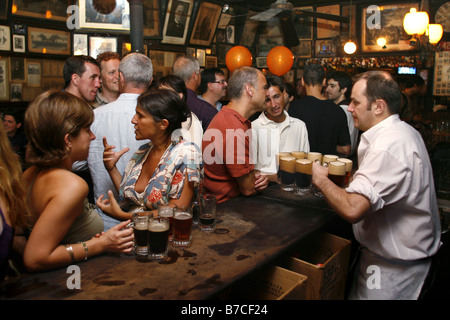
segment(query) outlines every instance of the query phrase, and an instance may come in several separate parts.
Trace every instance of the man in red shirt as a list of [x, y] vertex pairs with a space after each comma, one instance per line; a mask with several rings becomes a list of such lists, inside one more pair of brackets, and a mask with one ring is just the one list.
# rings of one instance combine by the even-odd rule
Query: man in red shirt
[[256, 112], [265, 110], [265, 104], [267, 84], [265, 77], [261, 71], [250, 67], [244, 67], [234, 71], [228, 82], [228, 95], [230, 102], [220, 110], [211, 122], [203, 137], [204, 179], [204, 186], [207, 192], [215, 194], [218, 202], [223, 202], [239, 195], [250, 196], [267, 188], [268, 182], [267, 176], [254, 171], [254, 163], [251, 148], [251, 122], [247, 119]]

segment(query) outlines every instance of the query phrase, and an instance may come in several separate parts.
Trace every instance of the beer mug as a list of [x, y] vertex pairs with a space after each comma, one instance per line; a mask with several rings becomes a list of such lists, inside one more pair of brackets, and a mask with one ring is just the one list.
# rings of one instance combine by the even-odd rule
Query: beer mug
[[305, 195], [310, 189], [312, 182], [312, 166], [313, 162], [309, 159], [297, 159], [295, 166], [295, 176], [296, 186], [295, 193], [299, 195]]
[[280, 160], [280, 169], [279, 169], [281, 181], [281, 189], [285, 191], [293, 191], [295, 184], [295, 164], [296, 158], [292, 156], [281, 156], [279, 162]]
[[280, 179], [280, 175], [279, 162], [280, 157], [285, 156], [289, 156], [292, 154], [289, 152], [281, 152], [276, 154], [276, 164], [277, 174], [277, 178]]
[[291, 155], [295, 157], [297, 159], [302, 159], [306, 158], [306, 153], [303, 151], [294, 151], [290, 153], [292, 154]]
[[191, 245], [192, 233], [193, 217], [192, 212], [186, 208], [179, 207], [174, 210], [173, 224], [172, 237], [172, 241], [173, 245], [181, 247], [188, 247]]
[[323, 155], [322, 161], [322, 165], [326, 167], [328, 166], [329, 162], [333, 161], [337, 161], [338, 157], [339, 156], [335, 155], [325, 154], [327, 155]]
[[345, 158], [339, 158], [336, 160], [342, 162], [346, 164], [346, 173], [345, 186], [347, 186], [350, 180], [351, 175], [352, 171], [352, 160]]
[[150, 216], [148, 220], [148, 257], [150, 261], [158, 261], [165, 260], [168, 255], [169, 232], [170, 226], [170, 222], [168, 218], [162, 217], [154, 217]]
[[307, 159], [309, 159], [313, 161], [314, 162], [319, 162], [321, 165], [322, 161], [322, 154], [318, 152], [309, 152], [307, 155]]
[[132, 220], [134, 224], [133, 229], [134, 233], [135, 249], [135, 254], [137, 258], [147, 257], [148, 249], [148, 215], [140, 215], [136, 213], [132, 215]]
[[216, 197], [211, 194], [205, 194], [201, 199], [201, 207], [199, 219], [199, 227], [200, 231], [207, 232], [211, 232], [215, 230], [216, 226]]
[[167, 204], [159, 205], [158, 208], [158, 216], [168, 218], [169, 222], [169, 241], [173, 240], [172, 239], [172, 233], [173, 215], [174, 213], [173, 212], [177, 205], [169, 203]]
[[333, 161], [328, 163], [328, 178], [332, 181], [338, 186], [342, 188], [345, 186], [346, 172], [346, 164], [342, 162], [337, 161]]

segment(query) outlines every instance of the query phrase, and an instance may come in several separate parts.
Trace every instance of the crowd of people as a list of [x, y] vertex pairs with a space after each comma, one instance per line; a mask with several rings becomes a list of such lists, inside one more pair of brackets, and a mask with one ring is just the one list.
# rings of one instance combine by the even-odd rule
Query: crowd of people
[[[88, 56], [72, 56], [66, 62], [63, 72], [65, 89], [42, 92], [26, 109], [24, 122], [6, 113], [0, 132], [0, 214], [0, 262], [3, 279], [9, 251], [19, 252], [26, 270], [39, 271], [75, 263], [104, 252], [131, 252], [133, 248], [133, 230], [127, 226], [134, 212], [157, 214], [158, 206], [169, 203], [187, 208], [201, 189], [216, 196], [218, 203], [240, 196], [252, 196], [266, 190], [269, 184], [278, 184], [276, 154], [280, 152], [311, 151], [354, 158], [358, 167], [348, 188], [339, 188], [327, 178], [328, 169], [317, 164], [313, 166], [313, 182], [337, 214], [353, 224], [355, 236], [361, 246], [359, 269], [350, 298], [359, 299], [417, 299], [439, 245], [439, 218], [431, 165], [420, 134], [399, 118], [402, 98], [398, 85], [388, 73], [372, 70], [353, 78], [343, 72], [327, 72], [320, 64], [311, 63], [304, 68], [303, 76], [296, 90], [277, 76], [266, 76], [257, 68], [243, 67], [235, 70], [228, 79], [220, 68], [208, 68], [201, 71], [197, 59], [182, 55], [174, 61], [172, 74], [153, 81], [153, 65], [148, 56], [134, 52], [122, 58], [118, 54], [104, 53], [96, 59]], [[369, 290], [365, 284], [369, 275], [365, 268], [373, 263], [383, 268], [383, 290]], [[10, 139], [21, 125], [25, 128], [26, 137]]]

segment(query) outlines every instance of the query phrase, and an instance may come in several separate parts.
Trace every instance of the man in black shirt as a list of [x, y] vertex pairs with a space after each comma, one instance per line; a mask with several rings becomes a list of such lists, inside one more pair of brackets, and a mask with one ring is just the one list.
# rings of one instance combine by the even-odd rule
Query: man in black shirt
[[302, 82], [306, 90], [306, 97], [293, 101], [288, 111], [290, 116], [295, 117], [305, 122], [308, 132], [308, 136], [311, 152], [319, 152], [323, 154], [336, 154], [340, 156], [349, 156], [351, 149], [351, 143], [346, 115], [342, 109], [333, 102], [322, 95], [322, 88], [326, 85], [325, 70], [321, 65], [313, 63], [306, 66], [304, 70]]

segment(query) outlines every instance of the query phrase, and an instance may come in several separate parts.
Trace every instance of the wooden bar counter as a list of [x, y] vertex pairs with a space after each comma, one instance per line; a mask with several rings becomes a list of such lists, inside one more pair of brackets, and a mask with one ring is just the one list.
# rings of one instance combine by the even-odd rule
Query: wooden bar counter
[[84, 262], [79, 263], [81, 282], [80, 289], [68, 289], [67, 282], [72, 275], [66, 267], [46, 272], [22, 275], [19, 279], [8, 280], [0, 284], [0, 299], [128, 299], [132, 300], [145, 299], [189, 300], [214, 298], [219, 293], [251, 272], [271, 262], [297, 244], [309, 235], [319, 230], [336, 217], [326, 204], [324, 199], [312, 196], [301, 198], [280, 190], [278, 185], [272, 185], [260, 195], [248, 198], [238, 197], [217, 206], [217, 229], [214, 233], [206, 234], [194, 228], [191, 248], [170, 247], [168, 260], [164, 262], [139, 262], [132, 256], [116, 254], [106, 254], [91, 258]]

